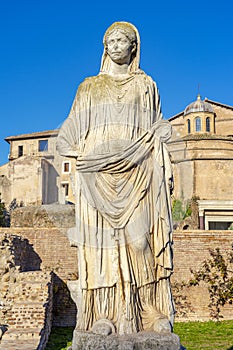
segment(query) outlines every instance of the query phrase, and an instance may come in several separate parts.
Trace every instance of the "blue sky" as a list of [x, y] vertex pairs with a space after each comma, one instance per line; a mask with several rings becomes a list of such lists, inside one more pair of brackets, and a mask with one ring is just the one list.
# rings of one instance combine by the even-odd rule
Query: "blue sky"
[[9, 148], [4, 138], [8, 136], [57, 128], [67, 116], [78, 85], [85, 77], [98, 74], [102, 52], [102, 37], [108, 26], [115, 21], [130, 21], [139, 29], [141, 38], [141, 68], [157, 82], [161, 95], [164, 117], [168, 118], [183, 110], [187, 104], [196, 99], [199, 84], [202, 98], [206, 97], [233, 106], [233, 26], [232, 22], [233, 4], [232, 0], [224, 1], [157, 1], [111, 1], [39, 0], [0, 0], [0, 23], [1, 43], [0, 66], [0, 110], [1, 116], [0, 139], [0, 164], [6, 163]]

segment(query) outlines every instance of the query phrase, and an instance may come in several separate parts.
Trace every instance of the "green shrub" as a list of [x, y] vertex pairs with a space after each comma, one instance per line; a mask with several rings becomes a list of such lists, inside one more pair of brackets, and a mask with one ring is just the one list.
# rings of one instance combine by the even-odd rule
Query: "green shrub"
[[191, 216], [192, 212], [190, 202], [184, 203], [180, 200], [178, 199], [174, 199], [172, 203], [172, 212], [173, 220], [178, 222], [183, 220], [187, 217]]
[[46, 347], [46, 350], [64, 350], [68, 349], [69, 346], [71, 346], [72, 339], [73, 333], [73, 328], [71, 327], [53, 327], [50, 335], [49, 340]]

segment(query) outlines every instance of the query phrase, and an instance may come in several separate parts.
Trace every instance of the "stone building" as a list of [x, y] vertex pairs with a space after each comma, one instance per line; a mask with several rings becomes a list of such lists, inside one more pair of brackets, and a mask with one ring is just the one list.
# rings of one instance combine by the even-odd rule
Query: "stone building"
[[233, 107], [207, 99], [203, 100], [198, 96], [197, 100], [188, 105], [185, 110], [169, 119], [173, 128], [173, 135], [169, 144], [174, 170], [174, 197], [184, 202], [194, 198], [197, 200], [199, 213], [199, 229], [228, 229], [232, 227], [233, 219], [233, 194], [232, 190], [233, 170]]
[[56, 150], [56, 141], [58, 130], [51, 130], [49, 131], [39, 132], [7, 137], [5, 140], [10, 144], [9, 162], [0, 167], [0, 191], [2, 201], [8, 206], [14, 198], [18, 203], [22, 201], [24, 205], [33, 205], [48, 204], [58, 202], [62, 203], [74, 201], [72, 189], [72, 173], [74, 173], [74, 161], [60, 156]]

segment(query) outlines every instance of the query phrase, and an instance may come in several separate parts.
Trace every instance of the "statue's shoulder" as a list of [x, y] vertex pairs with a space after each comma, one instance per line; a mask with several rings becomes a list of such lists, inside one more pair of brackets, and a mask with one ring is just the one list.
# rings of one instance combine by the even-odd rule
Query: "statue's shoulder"
[[95, 76], [91, 76], [86, 78], [85, 79], [83, 82], [83, 84], [90, 84], [98, 80], [99, 79], [99, 75]]
[[97, 76], [89, 76], [91, 77], [87, 77], [80, 83], [79, 88], [83, 88], [88, 86], [94, 82], [96, 77]]
[[93, 88], [100, 79], [98, 74], [97, 76], [91, 76], [84, 79], [84, 81], [82, 81], [78, 87], [78, 92], [89, 91], [92, 86]]
[[139, 69], [136, 73], [135, 76], [136, 80], [137, 80], [142, 83], [142, 82], [147, 85], [154, 86], [156, 86], [156, 83], [151, 76], [147, 75], [143, 70]]

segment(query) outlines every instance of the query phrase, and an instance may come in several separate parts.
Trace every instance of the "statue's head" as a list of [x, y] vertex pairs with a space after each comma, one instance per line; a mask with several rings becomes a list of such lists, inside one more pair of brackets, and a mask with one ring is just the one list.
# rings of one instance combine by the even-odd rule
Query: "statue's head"
[[[125, 63], [123, 60], [129, 58], [129, 72], [136, 72], [139, 68], [139, 49], [140, 41], [139, 34], [136, 28], [131, 24], [127, 22], [115, 22], [106, 30], [103, 41], [104, 47], [104, 53], [102, 59], [101, 72], [108, 72], [109, 60], [113, 59], [112, 60], [118, 63]], [[117, 52], [118, 50], [114, 48], [114, 44], [117, 40], [121, 46], [121, 55]]]

